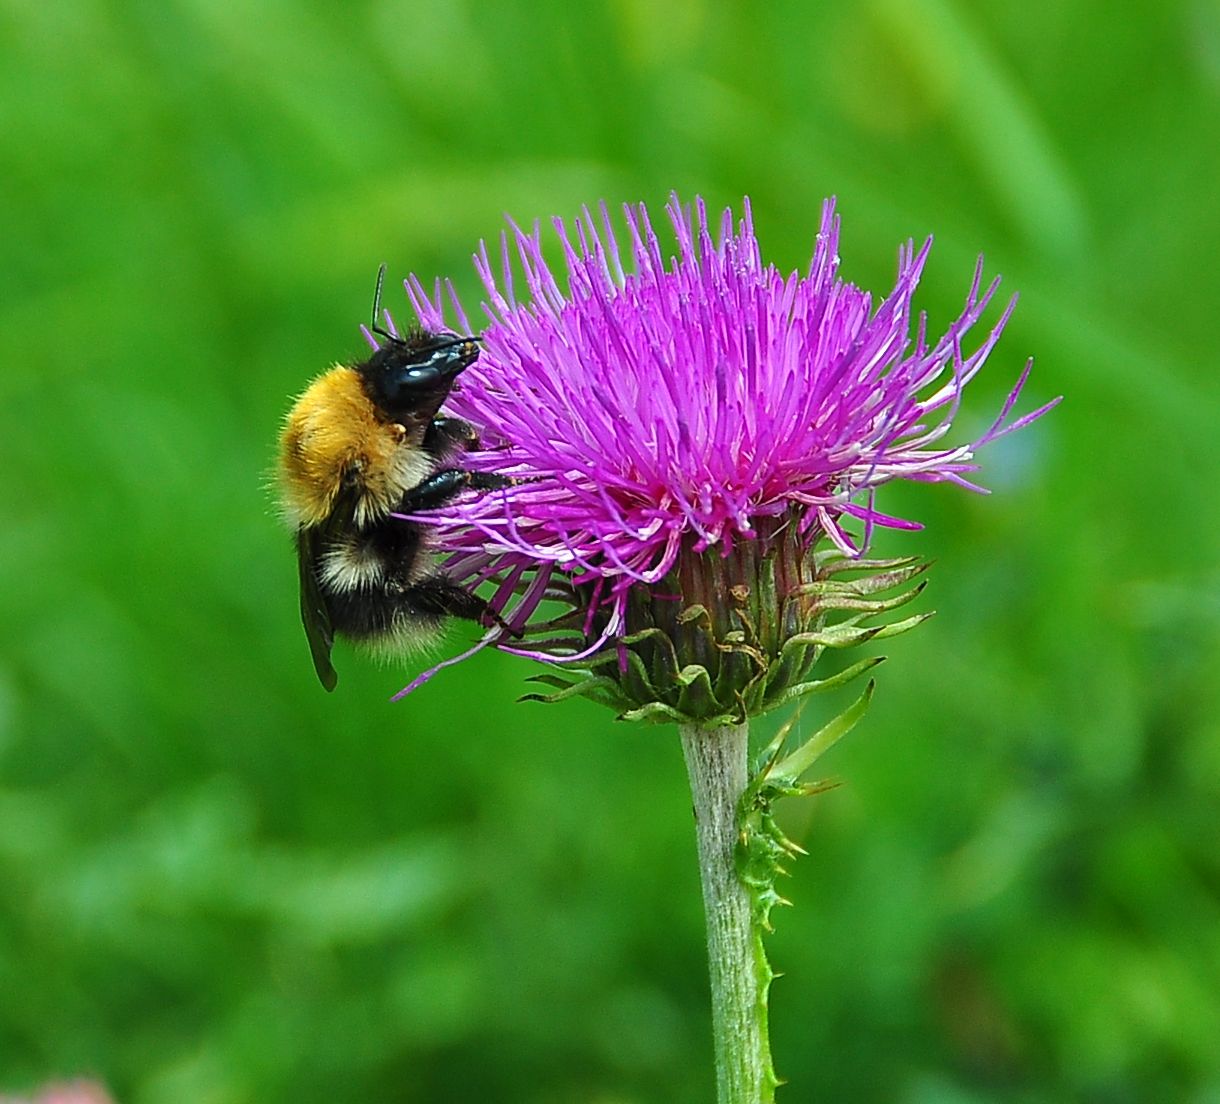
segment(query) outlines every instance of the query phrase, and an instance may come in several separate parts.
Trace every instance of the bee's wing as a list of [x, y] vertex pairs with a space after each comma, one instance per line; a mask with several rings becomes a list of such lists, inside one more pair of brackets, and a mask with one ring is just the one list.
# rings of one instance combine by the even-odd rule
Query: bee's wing
[[330, 658], [334, 637], [334, 632], [329, 610], [318, 582], [316, 571], [318, 561], [319, 533], [318, 529], [300, 529], [297, 535], [297, 546], [300, 582], [300, 605], [302, 621], [309, 644], [316, 672], [326, 691], [333, 691], [337, 683], [337, 675]]

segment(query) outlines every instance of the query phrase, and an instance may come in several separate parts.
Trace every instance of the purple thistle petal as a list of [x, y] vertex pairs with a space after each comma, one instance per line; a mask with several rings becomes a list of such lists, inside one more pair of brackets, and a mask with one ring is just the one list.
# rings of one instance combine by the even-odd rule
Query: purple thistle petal
[[441, 661], [419, 675], [406, 686], [391, 697], [390, 701], [399, 701], [429, 681], [443, 670], [465, 661], [495, 642], [500, 633], [499, 628], [491, 630], [472, 647], [460, 654]]

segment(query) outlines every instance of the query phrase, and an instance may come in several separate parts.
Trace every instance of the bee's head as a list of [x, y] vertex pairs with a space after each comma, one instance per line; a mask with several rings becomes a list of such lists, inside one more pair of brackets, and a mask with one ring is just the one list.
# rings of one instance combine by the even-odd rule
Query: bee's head
[[430, 421], [446, 398], [458, 375], [476, 360], [479, 354], [478, 339], [451, 334], [414, 331], [401, 338], [383, 334], [383, 344], [368, 360], [357, 366], [367, 394], [376, 407], [395, 420]]

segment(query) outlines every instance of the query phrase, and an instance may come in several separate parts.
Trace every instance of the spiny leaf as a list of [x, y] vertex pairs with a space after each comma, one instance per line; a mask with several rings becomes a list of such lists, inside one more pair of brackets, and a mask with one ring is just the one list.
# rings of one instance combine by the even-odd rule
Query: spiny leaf
[[875, 690], [875, 680], [870, 680], [864, 692], [855, 703], [816, 733], [774, 767], [770, 777], [777, 783], [795, 786], [803, 774], [812, 766], [815, 761], [854, 727], [866, 712]]
[[800, 717], [806, 704], [806, 700], [801, 700], [790, 718], [782, 725], [773, 738], [760, 753], [758, 775], [764, 777], [768, 775], [778, 761], [790, 732]]

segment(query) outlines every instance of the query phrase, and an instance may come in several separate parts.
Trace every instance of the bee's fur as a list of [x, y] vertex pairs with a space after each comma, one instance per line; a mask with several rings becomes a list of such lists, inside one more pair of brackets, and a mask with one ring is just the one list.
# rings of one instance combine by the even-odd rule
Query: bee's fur
[[438, 507], [464, 489], [503, 487], [509, 480], [448, 465], [477, 439], [472, 428], [462, 420], [437, 414], [458, 375], [478, 357], [475, 339], [416, 330], [401, 338], [376, 329], [384, 344], [366, 362], [336, 366], [312, 382], [288, 413], [280, 438], [279, 483], [283, 511], [296, 532], [301, 591], [301, 613], [318, 676], [328, 690], [338, 681], [329, 657], [335, 634], [342, 635], [387, 658], [432, 642], [448, 615], [494, 625], [500, 621], [484, 600], [456, 585], [431, 562], [426, 527], [390, 516]]
[[417, 485], [433, 469], [435, 461], [421, 450], [422, 432], [415, 433], [416, 440], [407, 440], [404, 427], [385, 418], [373, 405], [366, 393], [359, 373], [352, 367], [338, 366], [316, 379], [295, 404], [285, 424], [281, 442], [281, 482], [285, 512], [297, 527], [319, 526], [331, 515], [345, 479], [358, 481], [355, 522], [360, 527], [391, 512], [407, 488]]

